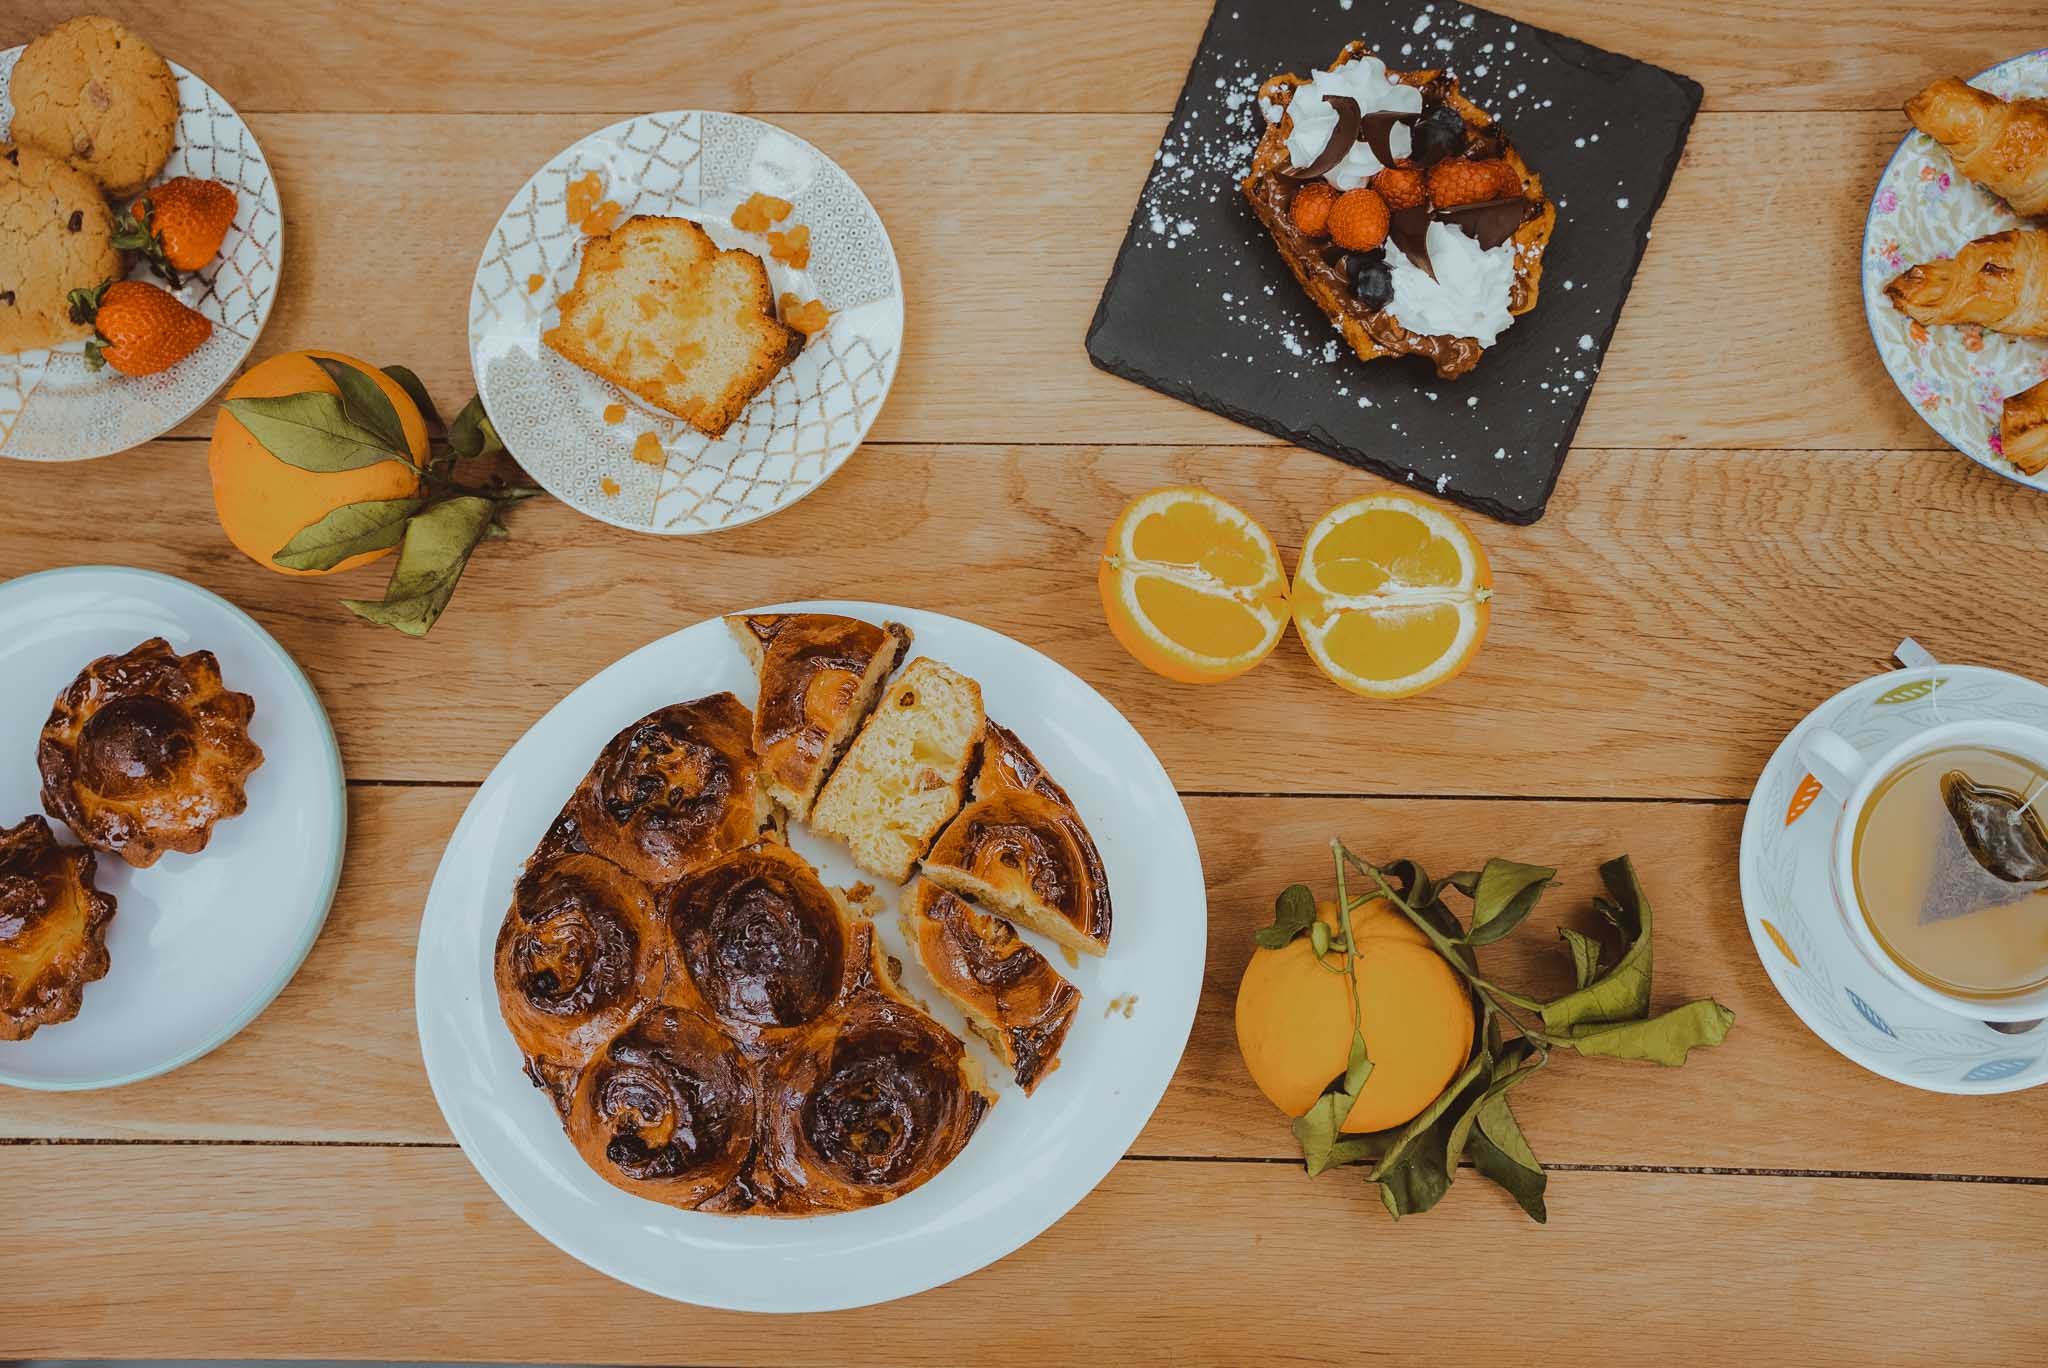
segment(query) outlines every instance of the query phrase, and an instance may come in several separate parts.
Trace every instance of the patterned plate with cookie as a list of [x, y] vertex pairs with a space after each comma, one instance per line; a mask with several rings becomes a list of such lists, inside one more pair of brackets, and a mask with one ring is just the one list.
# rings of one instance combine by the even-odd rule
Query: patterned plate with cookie
[[[177, 63], [169, 63], [179, 95], [174, 149], [153, 184], [183, 175], [221, 182], [234, 192], [238, 202], [234, 221], [213, 262], [187, 277], [176, 295], [212, 322], [212, 335], [197, 351], [159, 374], [137, 377], [87, 367], [82, 341], [50, 349], [0, 354], [0, 457], [54, 461], [87, 459], [117, 453], [164, 434], [195, 413], [228, 382], [251, 353], [277, 295], [282, 249], [282, 215], [272, 175], [250, 128], [213, 88]], [[23, 47], [0, 51], [0, 140], [13, 123], [10, 79]], [[138, 259], [128, 274], [135, 279], [152, 279]]]
[[[593, 133], [550, 160], [514, 197], [486, 243], [471, 295], [470, 343], [478, 391], [499, 435], [524, 468], [554, 495], [594, 518], [633, 530], [681, 536], [741, 525], [785, 508], [824, 483], [860, 445], [884, 402], [899, 361], [904, 316], [901, 276], [889, 236], [871, 203], [841, 168], [807, 141], [760, 120], [719, 112], [679, 111], [638, 116]], [[795, 305], [821, 302], [830, 320], [715, 439], [544, 347], [540, 335], [559, 320], [558, 300], [576, 281], [587, 235], [639, 215], [694, 219], [721, 249], [740, 248], [761, 257], [785, 323]], [[757, 194], [789, 202], [787, 215], [755, 232], [736, 227], [733, 214]], [[782, 238], [800, 224], [809, 229], [808, 262]]]
[[[2004, 476], [2038, 489], [2048, 489], [2048, 473], [2023, 475], [2004, 455], [1998, 430], [2003, 399], [2048, 378], [2048, 339], [2009, 336], [1975, 326], [1925, 326], [1907, 318], [1884, 294], [1885, 285], [1915, 263], [1952, 257], [1960, 247], [1980, 236], [2040, 223], [2017, 215], [2000, 197], [1958, 173], [1947, 150], [1917, 129], [1906, 135], [1880, 178], [1870, 206], [1862, 248], [1862, 284], [1867, 319], [1881, 359], [1900, 391], [1939, 436], [1973, 459]], [[2048, 48], [1998, 64], [1970, 80], [1970, 84], [2007, 98], [2048, 96]]]

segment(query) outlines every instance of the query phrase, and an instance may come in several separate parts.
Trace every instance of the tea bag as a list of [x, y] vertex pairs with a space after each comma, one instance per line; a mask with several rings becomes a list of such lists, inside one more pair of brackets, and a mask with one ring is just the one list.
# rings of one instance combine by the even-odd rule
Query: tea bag
[[2048, 886], [2048, 828], [2027, 797], [1996, 786], [1978, 784], [1959, 770], [1950, 770], [1939, 781], [1943, 803], [1953, 822], [1941, 826], [1930, 885], [1920, 918], [1924, 924], [2016, 902]]

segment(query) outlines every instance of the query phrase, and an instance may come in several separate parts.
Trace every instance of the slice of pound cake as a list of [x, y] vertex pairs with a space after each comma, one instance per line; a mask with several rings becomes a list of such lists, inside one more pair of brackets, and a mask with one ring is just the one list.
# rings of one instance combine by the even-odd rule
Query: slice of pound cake
[[958, 812], [985, 719], [980, 690], [976, 682], [927, 657], [918, 657], [891, 684], [822, 790], [811, 812], [814, 831], [846, 841], [856, 865], [879, 878], [904, 883], [934, 837]]
[[586, 242], [576, 284], [559, 299], [560, 324], [543, 332], [543, 342], [565, 358], [686, 421], [709, 437], [723, 434], [749, 402], [801, 351], [805, 337], [778, 320], [769, 276], [759, 257], [739, 249], [720, 250], [697, 223], [684, 218], [637, 216]]

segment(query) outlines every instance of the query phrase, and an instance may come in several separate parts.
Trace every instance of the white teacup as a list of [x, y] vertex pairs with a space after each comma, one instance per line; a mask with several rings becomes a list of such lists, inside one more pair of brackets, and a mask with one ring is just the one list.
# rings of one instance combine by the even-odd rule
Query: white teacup
[[1881, 945], [1857, 898], [1853, 864], [1855, 837], [1864, 808], [1882, 783], [1908, 761], [1929, 752], [1955, 746], [1978, 746], [2020, 757], [2048, 772], [2048, 732], [2023, 724], [1994, 720], [1972, 720], [1936, 725], [1917, 733], [1870, 758], [1838, 734], [1820, 727], [1801, 740], [1800, 759], [1823, 787], [1843, 804], [1834, 833], [1830, 869], [1837, 904], [1852, 939], [1873, 967], [1893, 986], [1930, 1006], [1974, 1020], [1988, 1022], [2031, 1022], [2048, 1017], [2048, 984], [2023, 994], [1994, 998], [1963, 997], [1946, 993], [1906, 971]]

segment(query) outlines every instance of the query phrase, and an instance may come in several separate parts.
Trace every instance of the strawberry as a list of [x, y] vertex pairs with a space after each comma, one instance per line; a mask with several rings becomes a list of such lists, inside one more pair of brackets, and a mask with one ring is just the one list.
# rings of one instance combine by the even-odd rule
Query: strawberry
[[[1452, 158], [1437, 163], [1427, 172], [1427, 189], [1432, 206], [1442, 209], [1499, 198], [1505, 194], [1520, 193], [1520, 183], [1511, 167], [1501, 160], [1474, 161]], [[1515, 185], [1513, 190], [1504, 189], [1511, 179]]]
[[1332, 240], [1337, 246], [1353, 251], [1369, 251], [1383, 244], [1389, 231], [1390, 215], [1386, 202], [1371, 188], [1361, 187], [1344, 193], [1338, 198], [1329, 215], [1328, 228]]
[[237, 212], [238, 200], [233, 191], [221, 183], [182, 176], [148, 190], [116, 219], [113, 246], [143, 253], [154, 272], [175, 288], [181, 283], [180, 272], [200, 270], [214, 258]]
[[86, 365], [95, 371], [107, 363], [129, 376], [151, 375], [178, 363], [207, 341], [212, 332], [211, 322], [160, 287], [143, 281], [109, 281], [92, 290], [76, 289], [69, 294], [72, 321], [95, 326], [95, 336], [86, 344]]
[[1299, 230], [1311, 237], [1318, 237], [1325, 234], [1330, 213], [1338, 198], [1338, 192], [1327, 181], [1316, 180], [1304, 185], [1297, 191], [1291, 209], [1292, 221]]
[[1423, 173], [1418, 167], [1387, 167], [1371, 177], [1370, 185], [1385, 201], [1391, 210], [1398, 210], [1419, 207], [1426, 202]]

